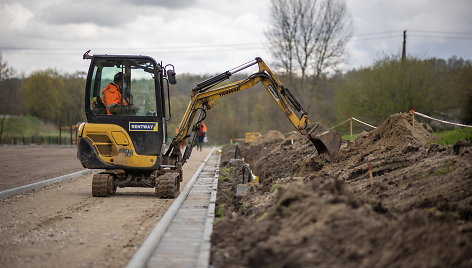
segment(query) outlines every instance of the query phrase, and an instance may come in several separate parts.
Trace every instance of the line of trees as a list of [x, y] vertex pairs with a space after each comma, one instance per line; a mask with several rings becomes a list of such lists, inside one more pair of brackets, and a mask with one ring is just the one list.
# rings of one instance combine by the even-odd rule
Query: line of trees
[[[343, 60], [346, 45], [352, 34], [352, 23], [344, 0], [271, 0], [270, 8], [271, 22], [266, 34], [270, 51], [274, 57], [274, 62], [269, 64], [272, 69], [279, 71], [279, 77], [301, 103], [312, 120], [317, 121], [328, 127], [354, 116], [377, 125], [393, 113], [407, 111], [413, 106], [419, 111], [472, 125], [472, 61], [454, 57], [447, 60], [434, 58], [422, 59], [411, 57], [402, 61], [399, 56], [386, 57], [377, 61], [371, 66], [343, 73], [337, 72], [338, 64]], [[85, 120], [83, 103], [84, 97], [85, 73], [62, 74], [50, 69], [35, 72], [27, 77], [21, 77], [0, 58], [0, 114], [29, 115], [60, 125], [68, 125]], [[254, 88], [219, 99], [217, 105], [209, 111], [206, 120], [210, 142], [225, 143], [232, 138], [243, 137], [246, 131], [265, 131], [276, 129], [285, 133], [293, 130], [292, 125], [260, 84]], [[181, 74], [178, 78], [178, 83], [171, 93], [173, 119], [169, 123], [169, 135], [173, 135], [188, 104], [190, 91], [199, 82], [210, 77], [205, 75]], [[243, 79], [247, 76], [234, 76], [231, 81]]]
[[[353, 116], [372, 124], [380, 124], [392, 114], [400, 112], [406, 112], [413, 107], [418, 111], [441, 118], [468, 124], [472, 124], [472, 61], [454, 57], [447, 60], [434, 58], [427, 59], [409, 58], [402, 62], [400, 56], [386, 58], [376, 61], [372, 66], [350, 71], [344, 74], [340, 73], [329, 77], [321, 77], [316, 84], [317, 89], [315, 98], [311, 93], [296, 87], [291, 88], [297, 98], [306, 109], [311, 120], [320, 121], [325, 127], [330, 127]], [[242, 138], [245, 131], [259, 131], [264, 132], [273, 129], [286, 133], [294, 130], [289, 121], [262, 86], [257, 86], [252, 89], [226, 96], [218, 100], [216, 106], [208, 111], [206, 122], [208, 126], [208, 135], [211, 142], [226, 143], [232, 138]], [[189, 99], [186, 94], [172, 99], [172, 107], [179, 107], [173, 114], [176, 121], [174, 128], [187, 106]], [[290, 79], [293, 84], [301, 83], [302, 77], [281, 75], [281, 79], [287, 86]], [[336, 129], [343, 134], [349, 133], [346, 125]], [[190, 88], [183, 89], [179, 87], [180, 79], [177, 85], [178, 91], [189, 92]], [[370, 129], [359, 125], [357, 132]], [[439, 125], [435, 128], [450, 128], [450, 125]], [[315, 102], [317, 107], [312, 107]]]
[[79, 72], [72, 74], [61, 74], [55, 70], [51, 69], [42, 70], [31, 73], [28, 77], [17, 75], [15, 71], [4, 62], [0, 53], [0, 104], [0, 114], [5, 115], [30, 115], [51, 123], [58, 125], [71, 125], [85, 120], [84, 109], [84, 97], [85, 73]]
[[[378, 124], [394, 113], [408, 110], [414, 106], [418, 111], [467, 124], [472, 124], [472, 61], [453, 57], [447, 60], [434, 58], [428, 59], [409, 58], [402, 62], [400, 57], [386, 57], [376, 62], [371, 66], [328, 77], [321, 77], [316, 84], [316, 96], [311, 92], [307, 92], [308, 86], [303, 89], [296, 87], [303, 79], [299, 76], [278, 75], [285, 85], [289, 86], [303, 106], [312, 120], [320, 121], [323, 125], [330, 127], [352, 115], [373, 124]], [[72, 75], [62, 75], [51, 69], [35, 72], [27, 77], [19, 77], [2, 60], [2, 68], [0, 84], [0, 114], [21, 115], [31, 115], [57, 125], [69, 125], [85, 120], [83, 102], [85, 81], [83, 72]], [[208, 111], [206, 120], [210, 142], [226, 143], [232, 138], [240, 138], [248, 131], [258, 131], [265, 132], [274, 128], [285, 133], [295, 130], [263, 87], [259, 85], [251, 89], [226, 96], [218, 100], [216, 106]], [[172, 119], [169, 123], [169, 136], [173, 135], [188, 105], [190, 91], [199, 82], [209, 77], [201, 75], [183, 74], [178, 76], [178, 83], [171, 91]], [[229, 82], [245, 78], [245, 75], [235, 75]]]
[[338, 121], [342, 121], [351, 116], [359, 117], [373, 123], [378, 124], [394, 113], [408, 111], [411, 107], [421, 112], [443, 118], [472, 125], [472, 61], [454, 57], [447, 60], [434, 58], [427, 59], [409, 58], [403, 61], [398, 57], [386, 57], [377, 61], [370, 67], [350, 71], [332, 78], [335, 92], [336, 114]]

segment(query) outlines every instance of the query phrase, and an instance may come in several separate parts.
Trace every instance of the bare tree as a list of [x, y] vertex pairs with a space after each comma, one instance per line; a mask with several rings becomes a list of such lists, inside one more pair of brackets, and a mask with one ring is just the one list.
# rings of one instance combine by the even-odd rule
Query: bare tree
[[289, 1], [285, 0], [271, 0], [271, 7], [270, 11], [271, 19], [271, 28], [266, 32], [266, 36], [269, 42], [271, 52], [274, 57], [278, 59], [281, 66], [286, 74], [290, 77], [293, 75], [293, 63], [296, 46], [295, 41], [298, 28], [299, 13]]
[[3, 61], [3, 57], [1, 53], [0, 54], [0, 81], [1, 81], [12, 78], [15, 74], [15, 72], [13, 68], [8, 66], [8, 64], [7, 63]]
[[0, 144], [2, 143], [2, 139], [5, 127], [6, 115], [9, 109], [9, 104], [11, 105], [11, 98], [10, 94], [4, 94], [9, 88], [9, 80], [16, 74], [13, 68], [9, 67], [7, 63], [3, 61], [2, 55], [0, 52], [0, 100], [2, 104], [0, 107], [1, 120], [0, 121]]
[[297, 60], [298, 66], [300, 68], [302, 81], [304, 81], [308, 69], [313, 56], [316, 51], [316, 47], [321, 36], [318, 30], [320, 26], [320, 21], [319, 19], [320, 15], [317, 9], [317, 1], [296, 0], [293, 3], [300, 15], [300, 19], [297, 28], [299, 28], [295, 37], [295, 56]]
[[345, 51], [345, 46], [346, 44], [352, 36], [352, 22], [347, 10], [346, 3], [342, 0], [326, 0], [321, 3], [321, 24], [319, 29], [320, 37], [318, 40], [314, 61], [315, 76], [318, 78], [322, 73], [329, 69], [336, 70], [337, 65], [341, 62]]
[[[311, 68], [315, 77], [318, 78], [324, 73], [330, 70], [336, 70], [336, 66], [341, 62], [344, 52], [346, 43], [350, 39], [352, 32], [352, 26], [350, 17], [344, 0], [271, 0], [271, 25], [266, 35], [270, 44], [271, 52], [281, 64], [289, 76], [294, 72], [299, 71], [303, 81]], [[297, 68], [293, 67], [296, 60]]]

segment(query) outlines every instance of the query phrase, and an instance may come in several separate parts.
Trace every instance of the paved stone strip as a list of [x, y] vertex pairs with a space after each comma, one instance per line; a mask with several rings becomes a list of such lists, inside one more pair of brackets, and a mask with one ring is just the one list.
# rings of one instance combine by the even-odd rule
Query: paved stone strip
[[[210, 238], [213, 224], [216, 198], [216, 193], [221, 155], [215, 153], [215, 148], [207, 158], [192, 179], [195, 179], [194, 183], [184, 190], [174, 203], [180, 205], [174, 209], [171, 207], [166, 213], [140, 249], [138, 251], [128, 265], [128, 267], [183, 267], [209, 267], [210, 245]], [[160, 222], [165, 222], [168, 217], [167, 213], [174, 214], [172, 218], [166, 226]], [[161, 235], [159, 229], [164, 230]], [[182, 202], [178, 201], [183, 198]]]

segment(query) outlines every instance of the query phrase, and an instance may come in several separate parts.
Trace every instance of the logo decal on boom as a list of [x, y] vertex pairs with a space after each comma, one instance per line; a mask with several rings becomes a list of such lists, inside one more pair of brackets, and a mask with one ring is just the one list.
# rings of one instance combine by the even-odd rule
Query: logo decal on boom
[[219, 93], [217, 93], [221, 96], [220, 97], [226, 96], [224, 95], [228, 95], [232, 93], [236, 92], [240, 90], [240, 88], [234, 88], [225, 92]]
[[156, 122], [129, 122], [129, 131], [148, 131], [157, 132], [158, 130], [158, 123]]

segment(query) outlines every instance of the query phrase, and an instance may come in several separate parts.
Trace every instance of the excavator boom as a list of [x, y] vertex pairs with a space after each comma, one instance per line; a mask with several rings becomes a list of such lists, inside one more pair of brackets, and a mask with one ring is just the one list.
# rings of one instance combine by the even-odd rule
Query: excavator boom
[[[260, 57], [253, 60], [200, 83], [192, 90], [191, 100], [183, 117], [179, 126], [178, 133], [174, 138], [166, 154], [167, 155], [171, 154], [185, 138], [189, 137], [188, 133], [192, 126], [192, 122], [196, 121], [195, 125], [199, 122], [203, 121], [206, 115], [206, 111], [215, 105], [217, 99], [233, 93], [254, 87], [257, 83], [261, 83], [290, 121], [297, 131], [306, 136], [313, 144], [319, 153], [325, 153], [334, 154], [339, 150], [341, 143], [341, 137], [335, 132], [325, 130], [318, 122], [311, 122], [302, 106], [288, 88], [286, 88], [274, 73], [270, 69]], [[211, 88], [215, 85], [227, 79], [233, 74], [257, 64], [260, 70], [244, 79], [218, 88]], [[181, 162], [186, 161], [190, 155], [194, 143], [193, 139], [187, 147]]]

